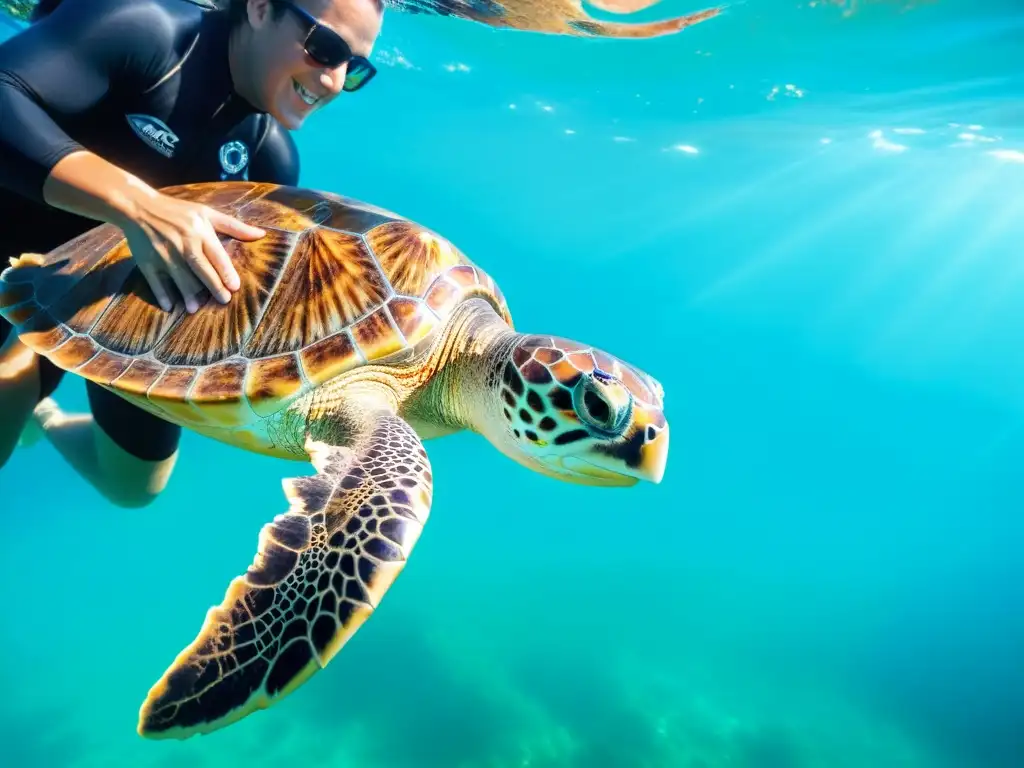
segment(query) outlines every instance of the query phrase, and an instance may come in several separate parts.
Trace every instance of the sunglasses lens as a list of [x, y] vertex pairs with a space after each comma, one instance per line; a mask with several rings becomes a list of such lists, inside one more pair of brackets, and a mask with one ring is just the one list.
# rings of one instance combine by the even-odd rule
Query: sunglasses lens
[[323, 27], [315, 27], [306, 42], [306, 51], [308, 55], [320, 64], [333, 69], [338, 67], [351, 57], [351, 51], [345, 40], [331, 30]]
[[349, 62], [344, 87], [344, 91], [353, 91], [357, 90], [367, 83], [375, 73], [375, 68], [364, 57], [353, 57]]

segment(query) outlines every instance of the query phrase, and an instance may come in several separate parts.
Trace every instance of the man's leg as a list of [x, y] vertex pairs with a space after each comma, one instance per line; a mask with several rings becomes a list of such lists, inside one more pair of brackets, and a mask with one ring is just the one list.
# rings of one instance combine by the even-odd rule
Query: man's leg
[[10, 330], [10, 325], [0, 318], [0, 469], [4, 466], [10, 458], [29, 419], [39, 399], [40, 391], [38, 356], [21, 343]]
[[76, 471], [111, 502], [123, 507], [142, 507], [149, 503], [164, 490], [176, 463], [181, 428], [149, 414], [92, 382], [86, 382], [92, 415], [64, 414], [53, 401], [42, 402], [36, 411], [36, 416], [48, 439]]
[[48, 397], [58, 386], [64, 374], [62, 370], [32, 351], [17, 338], [10, 323], [0, 317], [0, 469], [6, 464], [23, 437], [28, 426], [30, 430], [33, 423], [31, 417], [34, 409], [41, 399]]

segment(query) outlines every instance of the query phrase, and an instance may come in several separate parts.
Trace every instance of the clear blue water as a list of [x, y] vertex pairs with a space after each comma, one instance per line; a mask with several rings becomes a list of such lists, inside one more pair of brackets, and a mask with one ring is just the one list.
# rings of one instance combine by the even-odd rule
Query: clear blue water
[[[500, 281], [520, 330], [560, 334], [603, 346], [655, 374], [665, 386], [674, 442], [664, 483], [620, 492], [567, 486], [521, 469], [468, 433], [428, 444], [436, 479], [434, 514], [404, 573], [372, 618], [327, 668], [285, 701], [213, 735], [178, 743], [146, 742], [134, 734], [138, 708], [147, 691], [253, 556], [259, 527], [285, 507], [279, 482], [302, 466], [251, 456], [188, 434], [171, 487], [146, 510], [112, 508], [62, 465], [46, 442], [20, 451], [0, 475], [0, 576], [4, 589], [0, 763], [13, 766], [315, 766], [465, 768], [1016, 768], [1024, 764], [1024, 588], [1021, 458], [1024, 453], [1024, 101], [1024, 12], [1012, 1], [835, 4], [750, 0], [677, 36], [645, 41], [593, 41], [505, 32], [451, 19], [389, 15], [378, 47], [379, 81], [316, 118], [297, 136], [304, 158], [302, 184], [352, 195], [402, 213], [445, 234]], [[57, 393], [67, 410], [85, 406], [82, 383], [70, 378]], [[638, 19], [698, 10], [697, 3], [664, 2]]]

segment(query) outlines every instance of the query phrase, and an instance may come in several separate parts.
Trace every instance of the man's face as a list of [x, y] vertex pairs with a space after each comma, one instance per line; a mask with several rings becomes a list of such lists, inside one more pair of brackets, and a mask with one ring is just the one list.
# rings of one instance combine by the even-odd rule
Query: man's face
[[[252, 85], [254, 105], [270, 114], [287, 129], [294, 130], [300, 127], [311, 112], [324, 107], [342, 91], [347, 71], [347, 63], [331, 69], [315, 62], [303, 50], [308, 27], [307, 21], [284, 5], [272, 3], [268, 0], [249, 0], [248, 14], [253, 33], [246, 63], [249, 81]], [[295, 4], [342, 37], [354, 54], [369, 58], [382, 24], [382, 15], [373, 0], [294, 0]]]

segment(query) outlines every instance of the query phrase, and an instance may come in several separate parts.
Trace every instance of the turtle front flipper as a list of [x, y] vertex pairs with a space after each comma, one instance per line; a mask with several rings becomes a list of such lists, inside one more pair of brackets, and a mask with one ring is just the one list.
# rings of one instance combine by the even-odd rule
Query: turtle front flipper
[[182, 738], [214, 731], [273, 704], [299, 687], [317, 670], [324, 667], [370, 615], [402, 569], [429, 516], [432, 492], [432, 475], [427, 455], [416, 432], [396, 414], [385, 410], [361, 418], [363, 425], [345, 447], [307, 438], [306, 448], [318, 474], [283, 481], [291, 507], [262, 528], [257, 555], [245, 575], [233, 579], [221, 604], [210, 609], [199, 635], [177, 658], [151, 690], [141, 708], [137, 732], [147, 738]]

